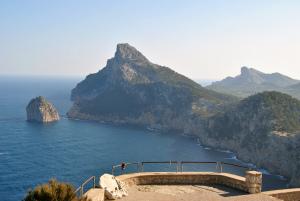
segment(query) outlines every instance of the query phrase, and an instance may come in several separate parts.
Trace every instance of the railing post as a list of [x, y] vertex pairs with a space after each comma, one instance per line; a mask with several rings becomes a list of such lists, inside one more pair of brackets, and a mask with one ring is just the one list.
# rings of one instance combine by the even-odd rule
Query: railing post
[[245, 176], [246, 180], [246, 182], [245, 180], [247, 190], [250, 194], [259, 193], [261, 192], [262, 184], [262, 174], [261, 172], [253, 171], [247, 171]]
[[81, 185], [80, 196], [81, 198], [83, 195], [83, 185]]
[[183, 163], [181, 161], [181, 172], [183, 172]]
[[141, 172], [144, 172], [144, 163], [142, 161], [141, 166]]
[[220, 173], [224, 172], [223, 171], [222, 162], [220, 162]]
[[93, 176], [93, 188], [95, 188], [96, 182], [95, 176]]

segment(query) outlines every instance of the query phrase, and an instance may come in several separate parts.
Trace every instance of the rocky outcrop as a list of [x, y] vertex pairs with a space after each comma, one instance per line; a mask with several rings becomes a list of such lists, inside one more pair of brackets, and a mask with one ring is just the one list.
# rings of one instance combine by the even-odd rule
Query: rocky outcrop
[[247, 98], [243, 100], [238, 104], [221, 115], [217, 115], [208, 120], [205, 132], [199, 136], [203, 144], [220, 149], [229, 149], [235, 152], [238, 158], [247, 162], [253, 163], [259, 167], [267, 168], [271, 173], [283, 175], [290, 179], [293, 186], [300, 186], [300, 109], [300, 101], [288, 95], [277, 92], [264, 92]]
[[103, 174], [100, 178], [100, 179], [99, 183], [101, 188], [104, 189], [104, 193], [106, 198], [110, 200], [112, 200], [119, 199], [128, 195], [128, 193], [123, 182], [116, 179], [113, 175], [107, 174]]
[[[188, 131], [195, 127], [194, 125], [199, 125], [199, 121], [222, 111], [224, 106], [237, 100], [234, 97], [221, 94], [204, 88], [186, 77], [175, 72], [169, 68], [151, 63], [145, 56], [133, 47], [128, 44], [118, 44], [114, 58], [108, 60], [107, 65], [97, 73], [89, 75], [73, 89], [71, 97], [75, 104], [67, 114], [71, 118], [84, 119], [117, 123], [120, 124], [124, 123], [129, 124], [139, 125], [166, 130]], [[199, 128], [194, 129], [199, 131]]]
[[59, 119], [59, 115], [57, 111], [54, 106], [43, 97], [41, 96], [35, 98], [30, 101], [26, 108], [27, 115], [27, 119], [28, 121], [32, 121], [46, 123], [56, 121], [60, 120]]

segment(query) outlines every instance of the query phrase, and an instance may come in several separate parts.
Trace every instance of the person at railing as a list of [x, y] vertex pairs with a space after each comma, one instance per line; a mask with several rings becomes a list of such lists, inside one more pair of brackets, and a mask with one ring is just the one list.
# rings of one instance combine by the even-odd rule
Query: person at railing
[[122, 162], [121, 165], [121, 170], [123, 171], [126, 167], [126, 163]]

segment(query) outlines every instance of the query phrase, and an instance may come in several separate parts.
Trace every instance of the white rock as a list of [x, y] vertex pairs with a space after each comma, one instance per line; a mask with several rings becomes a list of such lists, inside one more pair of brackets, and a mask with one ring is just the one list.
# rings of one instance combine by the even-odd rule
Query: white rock
[[128, 195], [128, 193], [125, 186], [123, 182], [119, 181], [112, 175], [109, 174], [105, 174], [100, 177], [100, 181], [99, 183], [101, 188], [103, 188], [105, 192], [105, 197], [108, 199], [112, 200], [119, 199]]
[[45, 123], [59, 120], [59, 115], [57, 111], [54, 106], [43, 97], [41, 96], [38, 97], [33, 99], [29, 102], [29, 103], [26, 108], [27, 116], [27, 120], [30, 121], [42, 122]]

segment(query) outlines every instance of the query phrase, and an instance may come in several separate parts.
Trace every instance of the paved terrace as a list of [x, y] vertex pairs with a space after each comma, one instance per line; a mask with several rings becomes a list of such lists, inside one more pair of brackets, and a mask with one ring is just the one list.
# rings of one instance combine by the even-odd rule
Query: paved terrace
[[[128, 191], [128, 196], [119, 199], [123, 201], [196, 201], [203, 200], [207, 201], [214, 200], [227, 200], [242, 201], [246, 200], [261, 201], [273, 201], [277, 200], [292, 201], [300, 201], [300, 189], [287, 189], [264, 192], [261, 192], [262, 180], [262, 176], [260, 172], [252, 171], [247, 171], [244, 177], [228, 173], [220, 172], [184, 172], [178, 171], [176, 172], [141, 172], [121, 175], [116, 177], [116, 179], [126, 184], [126, 188]], [[98, 188], [92, 188], [84, 194], [93, 201], [104, 201], [105, 199], [103, 189]], [[94, 181], [94, 187], [95, 187], [95, 176], [89, 179]]]

